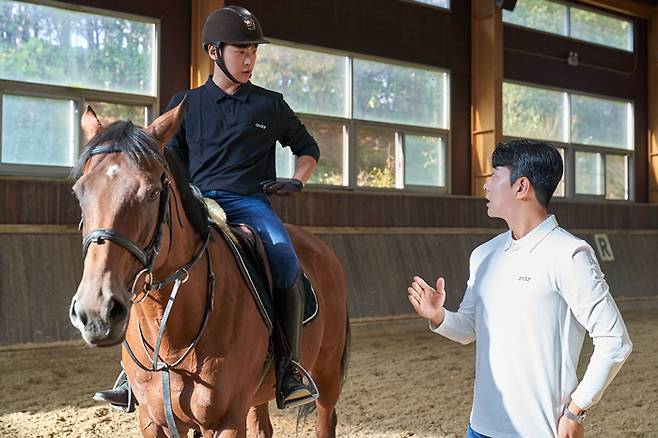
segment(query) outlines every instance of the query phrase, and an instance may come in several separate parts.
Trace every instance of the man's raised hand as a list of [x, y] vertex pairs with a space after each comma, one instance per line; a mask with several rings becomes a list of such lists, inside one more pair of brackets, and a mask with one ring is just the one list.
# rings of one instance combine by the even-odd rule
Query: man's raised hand
[[436, 284], [436, 289], [432, 288], [421, 277], [415, 276], [408, 290], [408, 298], [414, 309], [420, 316], [429, 320], [436, 326], [440, 325], [443, 321], [445, 314], [443, 307], [445, 300], [445, 282], [442, 277], [438, 278]]

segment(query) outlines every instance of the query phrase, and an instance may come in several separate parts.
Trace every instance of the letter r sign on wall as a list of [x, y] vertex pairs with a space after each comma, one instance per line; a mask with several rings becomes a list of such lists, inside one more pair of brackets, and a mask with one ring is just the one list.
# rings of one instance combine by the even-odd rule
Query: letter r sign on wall
[[614, 256], [612, 248], [608, 238], [607, 234], [595, 234], [594, 238], [596, 245], [599, 260], [605, 262], [610, 262], [614, 261]]

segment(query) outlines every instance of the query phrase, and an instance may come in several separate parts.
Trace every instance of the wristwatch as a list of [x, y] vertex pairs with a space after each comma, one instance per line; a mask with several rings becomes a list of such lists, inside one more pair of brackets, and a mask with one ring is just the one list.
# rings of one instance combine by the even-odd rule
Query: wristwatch
[[567, 418], [579, 424], [583, 424], [584, 421], [586, 416], [586, 411], [582, 411], [580, 415], [575, 414], [571, 412], [568, 408], [568, 406], [565, 406], [563, 413]]

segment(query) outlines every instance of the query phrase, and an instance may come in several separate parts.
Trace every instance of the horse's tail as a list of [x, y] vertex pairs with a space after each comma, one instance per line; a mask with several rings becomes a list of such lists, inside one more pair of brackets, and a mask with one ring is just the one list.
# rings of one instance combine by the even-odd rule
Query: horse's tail
[[[347, 374], [349, 365], [349, 360], [351, 349], [351, 327], [348, 313], [346, 310], [346, 319], [345, 338], [340, 367], [340, 389], [341, 391], [347, 378]], [[296, 425], [296, 430], [298, 433], [300, 421], [305, 422], [309, 414], [313, 413], [316, 409], [316, 403], [308, 403], [308, 404], [301, 406], [298, 411]]]

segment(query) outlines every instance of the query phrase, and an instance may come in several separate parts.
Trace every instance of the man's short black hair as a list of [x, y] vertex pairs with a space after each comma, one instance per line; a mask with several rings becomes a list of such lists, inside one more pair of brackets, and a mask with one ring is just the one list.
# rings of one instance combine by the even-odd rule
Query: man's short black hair
[[496, 146], [492, 156], [493, 167], [507, 167], [510, 171], [510, 183], [512, 184], [521, 177], [527, 177], [534, 189], [538, 201], [542, 206], [547, 207], [555, 190], [561, 179], [563, 171], [563, 163], [561, 155], [554, 146], [546, 142], [527, 140], [514, 140], [506, 143], [501, 143]]

